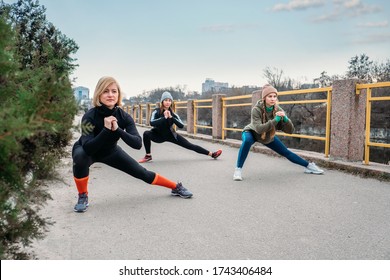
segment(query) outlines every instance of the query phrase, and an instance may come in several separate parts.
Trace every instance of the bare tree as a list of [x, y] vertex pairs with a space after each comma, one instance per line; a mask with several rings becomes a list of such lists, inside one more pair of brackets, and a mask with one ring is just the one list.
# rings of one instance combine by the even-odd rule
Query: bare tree
[[325, 71], [321, 72], [320, 77], [313, 80], [315, 84], [318, 84], [320, 88], [321, 87], [327, 87], [331, 85], [332, 84], [331, 77], [326, 73], [328, 72]]
[[267, 80], [268, 83], [272, 85], [279, 90], [285, 87], [286, 83], [286, 81], [287, 80], [283, 79], [283, 70], [280, 70], [274, 67], [271, 69], [268, 65], [263, 71], [264, 76]]

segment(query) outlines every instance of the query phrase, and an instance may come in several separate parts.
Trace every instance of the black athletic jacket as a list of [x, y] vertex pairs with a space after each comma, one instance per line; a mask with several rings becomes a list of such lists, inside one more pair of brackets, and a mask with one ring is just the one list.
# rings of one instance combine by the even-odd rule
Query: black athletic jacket
[[152, 113], [150, 121], [150, 125], [153, 126], [152, 131], [156, 132], [165, 137], [173, 136], [176, 140], [177, 135], [175, 131], [172, 127], [174, 123], [178, 128], [182, 128], [185, 126], [184, 125], [182, 121], [178, 115], [173, 112], [171, 108], [169, 108], [170, 113], [171, 111], [172, 118], [169, 118], [165, 119], [164, 114], [160, 112], [160, 108], [156, 108]]
[[[119, 107], [116, 107], [111, 110], [104, 105], [90, 109], [90, 110], [85, 113], [82, 119], [82, 134], [78, 141], [78, 142], [89, 156], [101, 154], [100, 155], [106, 154], [116, 147], [119, 139], [122, 139], [126, 144], [135, 149], [141, 149], [142, 145], [142, 139], [138, 132], [135, 124], [133, 118]], [[104, 118], [112, 115], [116, 117], [118, 124], [118, 128], [116, 131], [112, 131], [104, 127]]]

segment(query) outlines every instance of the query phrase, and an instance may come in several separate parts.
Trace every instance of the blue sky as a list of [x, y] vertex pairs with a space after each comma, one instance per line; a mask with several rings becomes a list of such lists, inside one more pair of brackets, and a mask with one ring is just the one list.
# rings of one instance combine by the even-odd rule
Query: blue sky
[[[365, 0], [281, 0], [274, 1], [250, 0], [96, 0], [38, 0], [46, 9], [47, 19], [55, 25], [60, 31], [79, 45], [79, 49], [75, 57], [79, 66], [73, 76], [77, 78], [74, 85], [88, 87], [93, 93], [97, 80], [102, 76], [108, 75], [113, 76], [118, 80], [126, 96], [133, 96], [160, 87], [180, 86], [187, 91], [201, 91], [201, 85], [207, 77], [219, 82], [228, 82], [229, 86], [262, 85], [266, 82], [262, 72], [267, 67], [283, 70], [286, 77], [305, 82], [312, 82], [324, 70], [330, 75], [346, 73], [349, 59], [353, 56], [365, 53], [374, 61], [383, 62], [390, 58], [390, 0], [371, 1]], [[16, 1], [5, 1], [11, 3]]]

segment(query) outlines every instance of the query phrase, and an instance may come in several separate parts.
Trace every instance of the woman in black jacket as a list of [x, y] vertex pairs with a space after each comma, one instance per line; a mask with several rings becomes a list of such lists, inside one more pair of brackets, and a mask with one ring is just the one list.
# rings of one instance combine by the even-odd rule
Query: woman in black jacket
[[128, 145], [133, 148], [138, 149], [142, 148], [142, 141], [131, 116], [120, 108], [121, 104], [122, 94], [119, 85], [115, 79], [111, 77], [102, 77], [98, 82], [94, 93], [93, 102], [94, 108], [90, 109], [82, 118], [82, 134], [78, 141], [74, 144], [72, 151], [74, 179], [79, 193], [78, 201], [74, 208], [75, 212], [86, 212], [88, 205], [88, 190], [89, 168], [94, 162], [100, 162], [122, 171], [149, 184], [162, 186], [172, 189], [171, 194], [185, 198], [190, 198], [193, 194], [183, 187], [181, 183], [176, 183], [154, 172], [148, 170], [143, 167], [135, 160], [122, 150], [123, 149], [116, 144], [120, 138]]
[[184, 125], [179, 116], [173, 112], [172, 107], [173, 99], [171, 94], [167, 91], [162, 93], [161, 99], [160, 108], [156, 108], [152, 113], [150, 123], [153, 128], [149, 131], [145, 131], [143, 135], [143, 141], [146, 152], [146, 156], [138, 161], [141, 163], [147, 162], [152, 160], [151, 151], [151, 141], [158, 143], [162, 143], [167, 141], [198, 153], [212, 157], [214, 159], [218, 158], [221, 154], [223, 150], [218, 150], [214, 152], [209, 151], [200, 146], [191, 143], [184, 137], [176, 133], [173, 127], [174, 123], [179, 128], [183, 128]]

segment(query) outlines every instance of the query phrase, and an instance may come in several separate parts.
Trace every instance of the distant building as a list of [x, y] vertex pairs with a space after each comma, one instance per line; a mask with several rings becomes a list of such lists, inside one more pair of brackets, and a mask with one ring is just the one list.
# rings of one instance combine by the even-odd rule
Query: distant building
[[89, 89], [85, 87], [79, 86], [80, 87], [73, 88], [73, 91], [75, 99], [78, 103], [81, 103], [82, 100], [88, 100], [90, 99], [89, 94]]
[[218, 92], [225, 90], [229, 88], [228, 83], [219, 82], [215, 82], [213, 79], [207, 78], [203, 84], [202, 82], [202, 93], [209, 92], [209, 91]]

